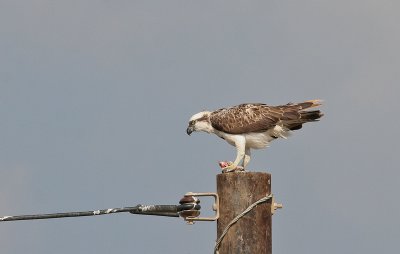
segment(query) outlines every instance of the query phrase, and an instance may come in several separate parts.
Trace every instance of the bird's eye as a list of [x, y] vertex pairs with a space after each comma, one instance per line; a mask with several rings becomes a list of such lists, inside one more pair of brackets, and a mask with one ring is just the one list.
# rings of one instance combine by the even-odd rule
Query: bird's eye
[[191, 120], [193, 121], [190, 121], [190, 125], [194, 125], [195, 124], [195, 120]]

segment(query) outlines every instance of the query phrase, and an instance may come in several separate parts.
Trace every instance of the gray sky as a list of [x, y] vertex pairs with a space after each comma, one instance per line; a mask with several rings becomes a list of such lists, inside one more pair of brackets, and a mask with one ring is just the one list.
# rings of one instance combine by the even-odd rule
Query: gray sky
[[[245, 102], [260, 102], [278, 104], [319, 98], [324, 100], [324, 118], [319, 123], [309, 124], [285, 141], [276, 141], [269, 149], [254, 152], [249, 169], [272, 172], [273, 194], [286, 206], [273, 217], [273, 249], [275, 254], [344, 253], [394, 253], [400, 236], [400, 207], [398, 200], [400, 177], [399, 139], [396, 132], [400, 128], [398, 99], [400, 76], [400, 5], [398, 1], [315, 0], [267, 1], [98, 1], [0, 0], [0, 215], [85, 210], [145, 204], [174, 204], [188, 191], [215, 191], [215, 176], [218, 172], [217, 161], [234, 159], [235, 149], [214, 136], [199, 133], [188, 137], [185, 132], [188, 117], [204, 109], [213, 109]], [[199, 223], [189, 227], [180, 219], [120, 214], [102, 217], [1, 223], [0, 230], [2, 253], [60, 253], [182, 253], [195, 254], [212, 253], [216, 235], [216, 223]]]

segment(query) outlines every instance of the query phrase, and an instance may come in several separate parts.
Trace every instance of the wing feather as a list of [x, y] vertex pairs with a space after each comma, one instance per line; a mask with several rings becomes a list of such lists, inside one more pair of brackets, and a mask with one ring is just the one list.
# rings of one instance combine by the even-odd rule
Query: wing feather
[[263, 132], [275, 127], [277, 124], [287, 129], [293, 130], [301, 128], [303, 123], [313, 121], [317, 121], [322, 115], [319, 110], [313, 111], [303, 111], [308, 108], [319, 106], [321, 101], [317, 100], [313, 100], [295, 104], [290, 103], [285, 105], [277, 106], [271, 106], [260, 103], [254, 103], [242, 104], [232, 107], [219, 109], [211, 113], [210, 120], [213, 127], [217, 130], [232, 134], [240, 134], [252, 132]]
[[217, 130], [232, 134], [241, 134], [251, 132], [262, 132], [274, 127], [281, 117], [283, 112], [281, 112], [278, 108], [274, 108], [264, 104], [256, 103], [258, 104], [243, 104], [229, 108], [223, 108], [215, 111], [211, 114], [210, 119], [212, 126]]

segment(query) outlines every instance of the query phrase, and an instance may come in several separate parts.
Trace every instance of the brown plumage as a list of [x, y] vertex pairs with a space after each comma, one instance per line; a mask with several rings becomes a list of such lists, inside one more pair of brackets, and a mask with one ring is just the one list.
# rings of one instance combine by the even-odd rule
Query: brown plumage
[[213, 128], [231, 134], [240, 134], [252, 132], [263, 132], [274, 127], [274, 126], [279, 125], [289, 130], [296, 130], [302, 128], [303, 123], [316, 121], [324, 115], [318, 110], [306, 111], [306, 109], [322, 105], [319, 100], [311, 100], [300, 103], [289, 103], [285, 105], [277, 106], [270, 106], [265, 104], [259, 103], [242, 104], [229, 108], [223, 108], [212, 112], [210, 116], [210, 121]]
[[267, 147], [271, 141], [280, 138], [286, 138], [290, 135], [291, 131], [300, 129], [304, 123], [317, 121], [324, 115], [318, 110], [307, 110], [321, 105], [321, 100], [311, 100], [300, 103], [289, 103], [285, 105], [277, 106], [270, 106], [266, 104], [258, 103], [242, 104], [228, 108], [224, 108], [213, 111], [203, 111], [193, 115], [190, 119], [186, 131], [188, 135], [196, 131], [201, 131], [214, 134], [225, 140], [230, 144], [236, 147], [237, 153], [234, 163], [224, 166], [224, 171], [236, 170], [241, 161], [244, 169], [249, 162], [251, 154], [250, 149], [261, 149]]

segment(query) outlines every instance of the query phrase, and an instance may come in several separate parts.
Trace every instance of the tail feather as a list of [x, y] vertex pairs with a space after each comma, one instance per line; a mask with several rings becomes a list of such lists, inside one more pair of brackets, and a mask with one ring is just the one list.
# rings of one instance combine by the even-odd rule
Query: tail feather
[[306, 122], [319, 121], [317, 120], [323, 116], [323, 115], [320, 110], [314, 110], [312, 111], [300, 111], [300, 119], [298, 120], [302, 120]]
[[300, 103], [296, 104], [301, 107], [302, 110], [309, 108], [321, 106], [319, 105], [322, 105], [322, 100], [317, 99], [315, 100], [310, 100]]
[[287, 119], [284, 123], [285, 127], [289, 129], [290, 130], [297, 130], [302, 128], [302, 124], [309, 122], [313, 122], [318, 121], [323, 115], [320, 110], [318, 110], [306, 111], [305, 109], [316, 107], [322, 105], [322, 101], [320, 100], [310, 100], [301, 103], [295, 104], [293, 105], [301, 108], [298, 111], [297, 119]]

